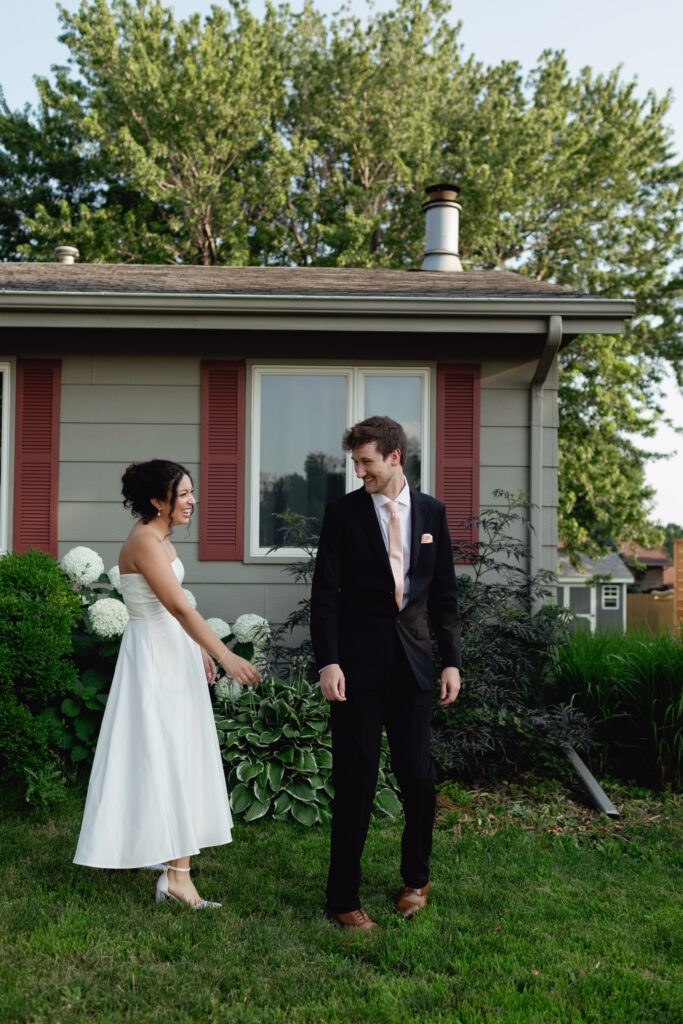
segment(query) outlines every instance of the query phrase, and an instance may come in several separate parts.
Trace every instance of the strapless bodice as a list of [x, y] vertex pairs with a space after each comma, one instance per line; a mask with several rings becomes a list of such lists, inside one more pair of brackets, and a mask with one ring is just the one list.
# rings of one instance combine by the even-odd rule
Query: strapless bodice
[[[161, 618], [170, 614], [160, 601], [143, 575], [139, 573], [128, 573], [120, 575], [120, 590], [131, 619], [132, 620]], [[171, 564], [174, 571], [181, 584], [184, 577], [184, 568], [180, 560], [177, 556]]]

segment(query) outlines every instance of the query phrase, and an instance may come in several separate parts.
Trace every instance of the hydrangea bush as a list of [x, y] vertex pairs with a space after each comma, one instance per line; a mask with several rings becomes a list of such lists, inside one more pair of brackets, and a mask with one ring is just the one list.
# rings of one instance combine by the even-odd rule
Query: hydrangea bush
[[129, 618], [129, 614], [124, 603], [114, 598], [109, 597], [98, 600], [88, 607], [87, 613], [90, 624], [95, 635], [104, 639], [112, 639], [121, 637]]
[[104, 563], [97, 552], [87, 547], [78, 546], [69, 550], [63, 557], [60, 564], [62, 569], [70, 580], [78, 586], [88, 586], [98, 581], [104, 572]]

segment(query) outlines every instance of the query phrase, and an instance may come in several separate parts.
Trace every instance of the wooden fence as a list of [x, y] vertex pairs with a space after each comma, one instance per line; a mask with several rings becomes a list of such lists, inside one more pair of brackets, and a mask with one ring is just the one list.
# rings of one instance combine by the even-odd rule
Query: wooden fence
[[676, 636], [679, 632], [679, 620], [677, 614], [675, 594], [672, 590], [659, 593], [648, 593], [644, 594], [634, 593], [627, 595], [627, 630], [634, 630], [646, 626], [654, 632], [660, 632], [667, 631]]
[[643, 594], [627, 594], [627, 629], [637, 629], [644, 626], [649, 627], [653, 632], [668, 631], [674, 635], [681, 635], [681, 625], [683, 621], [683, 540], [676, 540], [674, 544], [674, 590]]
[[679, 623], [683, 618], [683, 540], [676, 540], [674, 543], [674, 589], [676, 612], [675, 610], [676, 619]]

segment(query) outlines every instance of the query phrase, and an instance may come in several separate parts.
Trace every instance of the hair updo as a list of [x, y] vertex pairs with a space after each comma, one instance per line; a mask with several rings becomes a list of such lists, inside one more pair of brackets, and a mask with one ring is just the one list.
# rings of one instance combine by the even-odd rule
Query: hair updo
[[155, 459], [147, 462], [134, 463], [128, 466], [122, 477], [122, 493], [124, 497], [123, 506], [130, 509], [133, 516], [140, 517], [145, 524], [157, 516], [158, 511], [152, 502], [152, 498], [163, 502], [170, 498], [171, 506], [171, 521], [176, 500], [178, 484], [185, 474], [192, 480], [190, 473], [180, 464], [165, 460]]

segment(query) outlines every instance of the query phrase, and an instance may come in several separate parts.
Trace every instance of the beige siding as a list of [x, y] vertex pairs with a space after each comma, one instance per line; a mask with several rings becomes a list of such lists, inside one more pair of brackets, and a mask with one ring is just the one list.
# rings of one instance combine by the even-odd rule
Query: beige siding
[[[529, 386], [536, 368], [535, 361], [519, 365], [492, 360], [484, 364], [482, 370], [481, 419], [481, 450], [480, 503], [482, 508], [503, 506], [503, 500], [494, 496], [494, 490], [503, 490], [513, 495], [528, 494], [530, 486], [529, 465]], [[558, 417], [557, 406], [557, 373], [554, 367], [544, 391], [543, 414], [543, 451], [542, 500], [544, 508], [542, 520], [543, 540], [541, 563], [543, 568], [552, 571], [556, 570], [557, 512]], [[525, 540], [524, 529], [516, 525], [512, 531], [519, 540]]]
[[[107, 568], [116, 564], [120, 547], [134, 521], [123, 507], [120, 491], [122, 473], [129, 462], [161, 457], [181, 462], [192, 475], [201, 502], [201, 483], [199, 471], [200, 429], [200, 358], [142, 358], [92, 357], [66, 357], [63, 362], [59, 528], [61, 554], [80, 543], [98, 550]], [[201, 613], [220, 616], [230, 622], [245, 611], [256, 612], [276, 622], [282, 621], [303, 595], [303, 590], [288, 580], [280, 565], [251, 565], [229, 562], [200, 562], [198, 556], [198, 511], [189, 531], [179, 530], [173, 539], [185, 567], [185, 584], [196, 596]]]
[[[199, 474], [200, 421], [200, 356], [164, 357], [159, 343], [159, 354], [138, 357], [107, 355], [74, 356], [63, 359], [62, 376], [60, 502], [60, 553], [80, 543], [97, 549], [108, 568], [117, 561], [119, 547], [131, 527], [131, 517], [121, 505], [120, 480], [127, 463], [157, 457], [170, 458], [183, 463], [192, 473], [201, 502], [201, 480]], [[534, 361], [520, 365], [501, 360], [485, 362], [482, 368], [481, 435], [481, 507], [501, 504], [492, 491], [500, 488], [515, 495], [528, 492], [529, 386], [536, 365]], [[303, 595], [303, 590], [291, 582], [279, 564], [200, 562], [198, 558], [198, 518], [187, 534], [183, 531], [173, 538], [186, 569], [186, 585], [194, 592], [204, 615], [218, 615], [230, 621], [244, 611], [257, 612], [276, 622], [281, 621]], [[556, 374], [552, 374], [544, 401], [543, 476], [543, 566], [554, 571], [556, 562], [557, 454]]]

